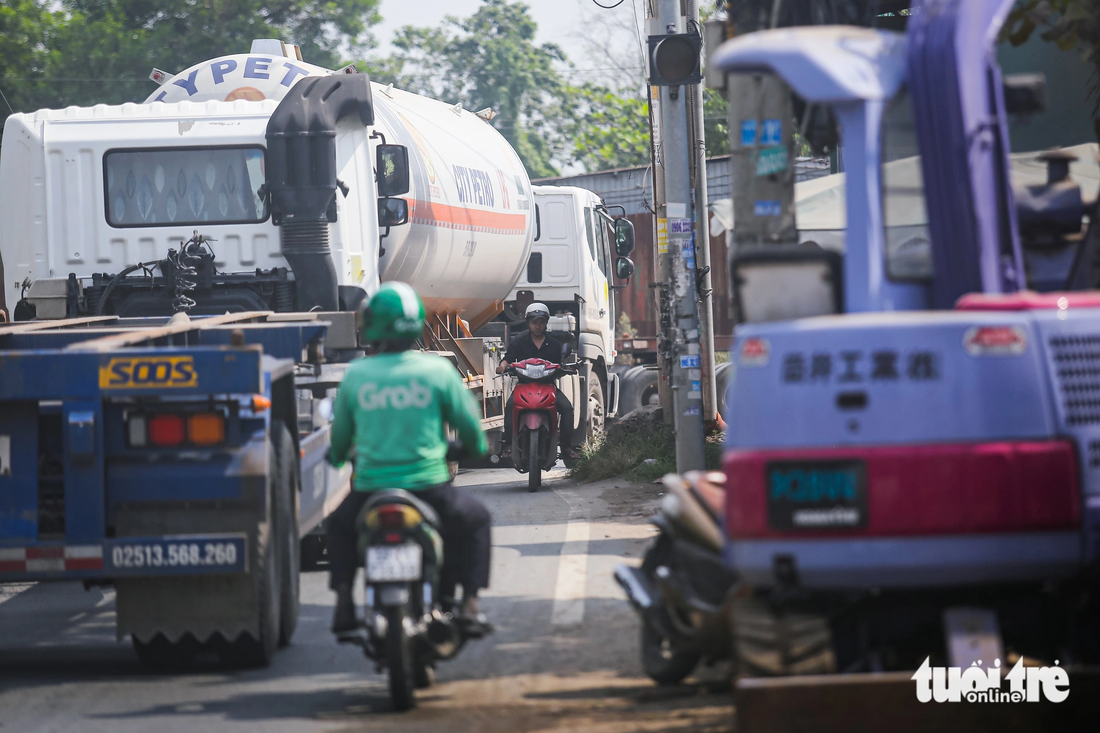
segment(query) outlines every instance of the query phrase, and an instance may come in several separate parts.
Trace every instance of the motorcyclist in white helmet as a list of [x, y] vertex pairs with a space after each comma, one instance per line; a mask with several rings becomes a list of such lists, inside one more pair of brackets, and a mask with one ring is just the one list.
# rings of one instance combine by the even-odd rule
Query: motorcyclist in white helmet
[[[546, 305], [536, 302], [527, 307], [525, 314], [528, 331], [510, 341], [504, 358], [499, 364], [497, 372], [501, 373], [512, 363], [533, 358], [539, 358], [554, 363], [560, 364], [564, 358], [563, 345], [551, 336], [545, 335], [550, 313]], [[560, 451], [563, 458], [573, 458], [576, 454], [573, 445], [574, 423], [574, 407], [560, 390], [556, 388], [556, 405], [560, 418], [559, 439]], [[505, 407], [504, 433], [502, 443], [502, 457], [511, 456], [512, 432], [513, 399], [509, 398]]]

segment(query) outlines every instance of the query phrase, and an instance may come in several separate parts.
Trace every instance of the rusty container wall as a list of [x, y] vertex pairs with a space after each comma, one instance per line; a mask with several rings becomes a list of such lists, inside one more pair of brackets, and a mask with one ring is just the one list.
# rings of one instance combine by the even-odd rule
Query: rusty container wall
[[[626, 312], [639, 337], [652, 337], [656, 335], [655, 291], [652, 285], [653, 261], [655, 251], [653, 217], [650, 213], [628, 214], [629, 219], [634, 223], [636, 235], [636, 248], [631, 257], [634, 261], [636, 274], [632, 279], [629, 286], [616, 292], [617, 319]], [[734, 324], [731, 318], [729, 275], [726, 265], [728, 256], [725, 231], [718, 235], [710, 237], [713, 297], [716, 350], [728, 350]]]

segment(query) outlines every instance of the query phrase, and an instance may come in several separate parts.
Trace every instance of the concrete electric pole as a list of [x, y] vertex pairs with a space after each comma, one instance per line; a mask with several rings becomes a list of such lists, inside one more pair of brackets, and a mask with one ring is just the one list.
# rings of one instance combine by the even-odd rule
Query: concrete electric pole
[[[653, 299], [657, 338], [658, 398], [666, 423], [673, 424], [673, 409], [671, 385], [671, 338], [670, 334], [671, 326], [669, 294], [669, 268], [667, 243], [664, 178], [664, 155], [662, 147], [661, 87], [651, 83], [648, 87], [651, 141], [654, 224], [654, 278], [650, 287]], [[649, 37], [665, 33], [656, 14], [656, 0], [647, 0], [646, 5], [646, 30]]]
[[[696, 254], [690, 173], [691, 155], [687, 108], [692, 91], [685, 85], [702, 81], [698, 74], [700, 35], [685, 33], [680, 0], [657, 0], [657, 18], [661, 36], [650, 36], [651, 84], [659, 87], [661, 152], [663, 166], [665, 203], [663, 214], [666, 221], [671, 327], [668, 334], [671, 344], [671, 389], [678, 472], [704, 469], [703, 401], [699, 319], [696, 286]], [[697, 217], [706, 218], [704, 212], [695, 212]], [[707, 246], [709, 239], [698, 245]]]
[[[697, 281], [700, 334], [700, 347], [704, 424], [710, 425], [716, 422], [718, 415], [717, 407], [719, 398], [716, 390], [714, 328], [712, 291], [708, 188], [706, 163], [704, 87], [702, 83], [691, 84], [692, 153], [694, 180], [695, 225], [698, 270], [701, 274]], [[689, 29], [701, 34], [698, 0], [688, 0], [687, 18]]]

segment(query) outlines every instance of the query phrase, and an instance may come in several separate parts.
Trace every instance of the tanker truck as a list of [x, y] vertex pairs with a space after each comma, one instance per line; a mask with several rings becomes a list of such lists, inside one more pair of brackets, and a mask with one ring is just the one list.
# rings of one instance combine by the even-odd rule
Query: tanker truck
[[[6, 270], [0, 289], [16, 323], [0, 326], [0, 447], [0, 557], [0, 580], [80, 579], [117, 586], [119, 638], [130, 635], [144, 660], [176, 656], [184, 645], [220, 638], [244, 643], [250, 662], [267, 663], [275, 624], [279, 641], [288, 641], [296, 614], [298, 551], [315, 559], [323, 520], [350, 491], [349, 475], [324, 464], [329, 428], [326, 406], [350, 361], [363, 354], [355, 325], [356, 308], [385, 280], [405, 280], [422, 295], [429, 316], [423, 345], [451, 360], [483, 407], [483, 427], [499, 439], [506, 385], [495, 372], [506, 330], [492, 323], [528, 261], [538, 225], [531, 184], [518, 155], [494, 128], [472, 112], [376, 83], [349, 67], [336, 72], [305, 63], [295, 46], [259, 39], [248, 54], [222, 56], [174, 74], [153, 70], [157, 88], [143, 103], [14, 114], [7, 119], [0, 149], [0, 255]], [[231, 563], [178, 563], [168, 536], [213, 537]], [[290, 509], [237, 476], [300, 489]], [[221, 441], [199, 446], [193, 427], [222, 425]], [[274, 544], [281, 576], [273, 577], [266, 552]], [[217, 473], [219, 490], [194, 472]], [[273, 503], [296, 516], [275, 521]]]

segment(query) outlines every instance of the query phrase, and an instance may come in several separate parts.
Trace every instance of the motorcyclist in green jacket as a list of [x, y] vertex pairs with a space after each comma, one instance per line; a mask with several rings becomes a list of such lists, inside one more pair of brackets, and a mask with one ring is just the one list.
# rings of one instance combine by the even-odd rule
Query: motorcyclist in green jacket
[[446, 426], [453, 428], [470, 456], [481, 457], [488, 451], [476, 404], [451, 362], [416, 349], [416, 339], [421, 336], [425, 318], [423, 304], [414, 290], [403, 282], [387, 282], [360, 311], [363, 341], [373, 346], [375, 353], [350, 365], [335, 397], [330, 462], [341, 466], [354, 446], [355, 469], [353, 491], [328, 519], [328, 545], [330, 560], [330, 586], [338, 594], [332, 632], [339, 634], [356, 629], [357, 623], [352, 591], [359, 559], [355, 521], [372, 490], [397, 489], [409, 490], [434, 508], [442, 521], [441, 533], [445, 547], [441, 595], [453, 597], [456, 582], [463, 588], [462, 617], [484, 625], [477, 603], [478, 592], [489, 585], [491, 514], [472, 494], [452, 484], [446, 460], [448, 449]]

